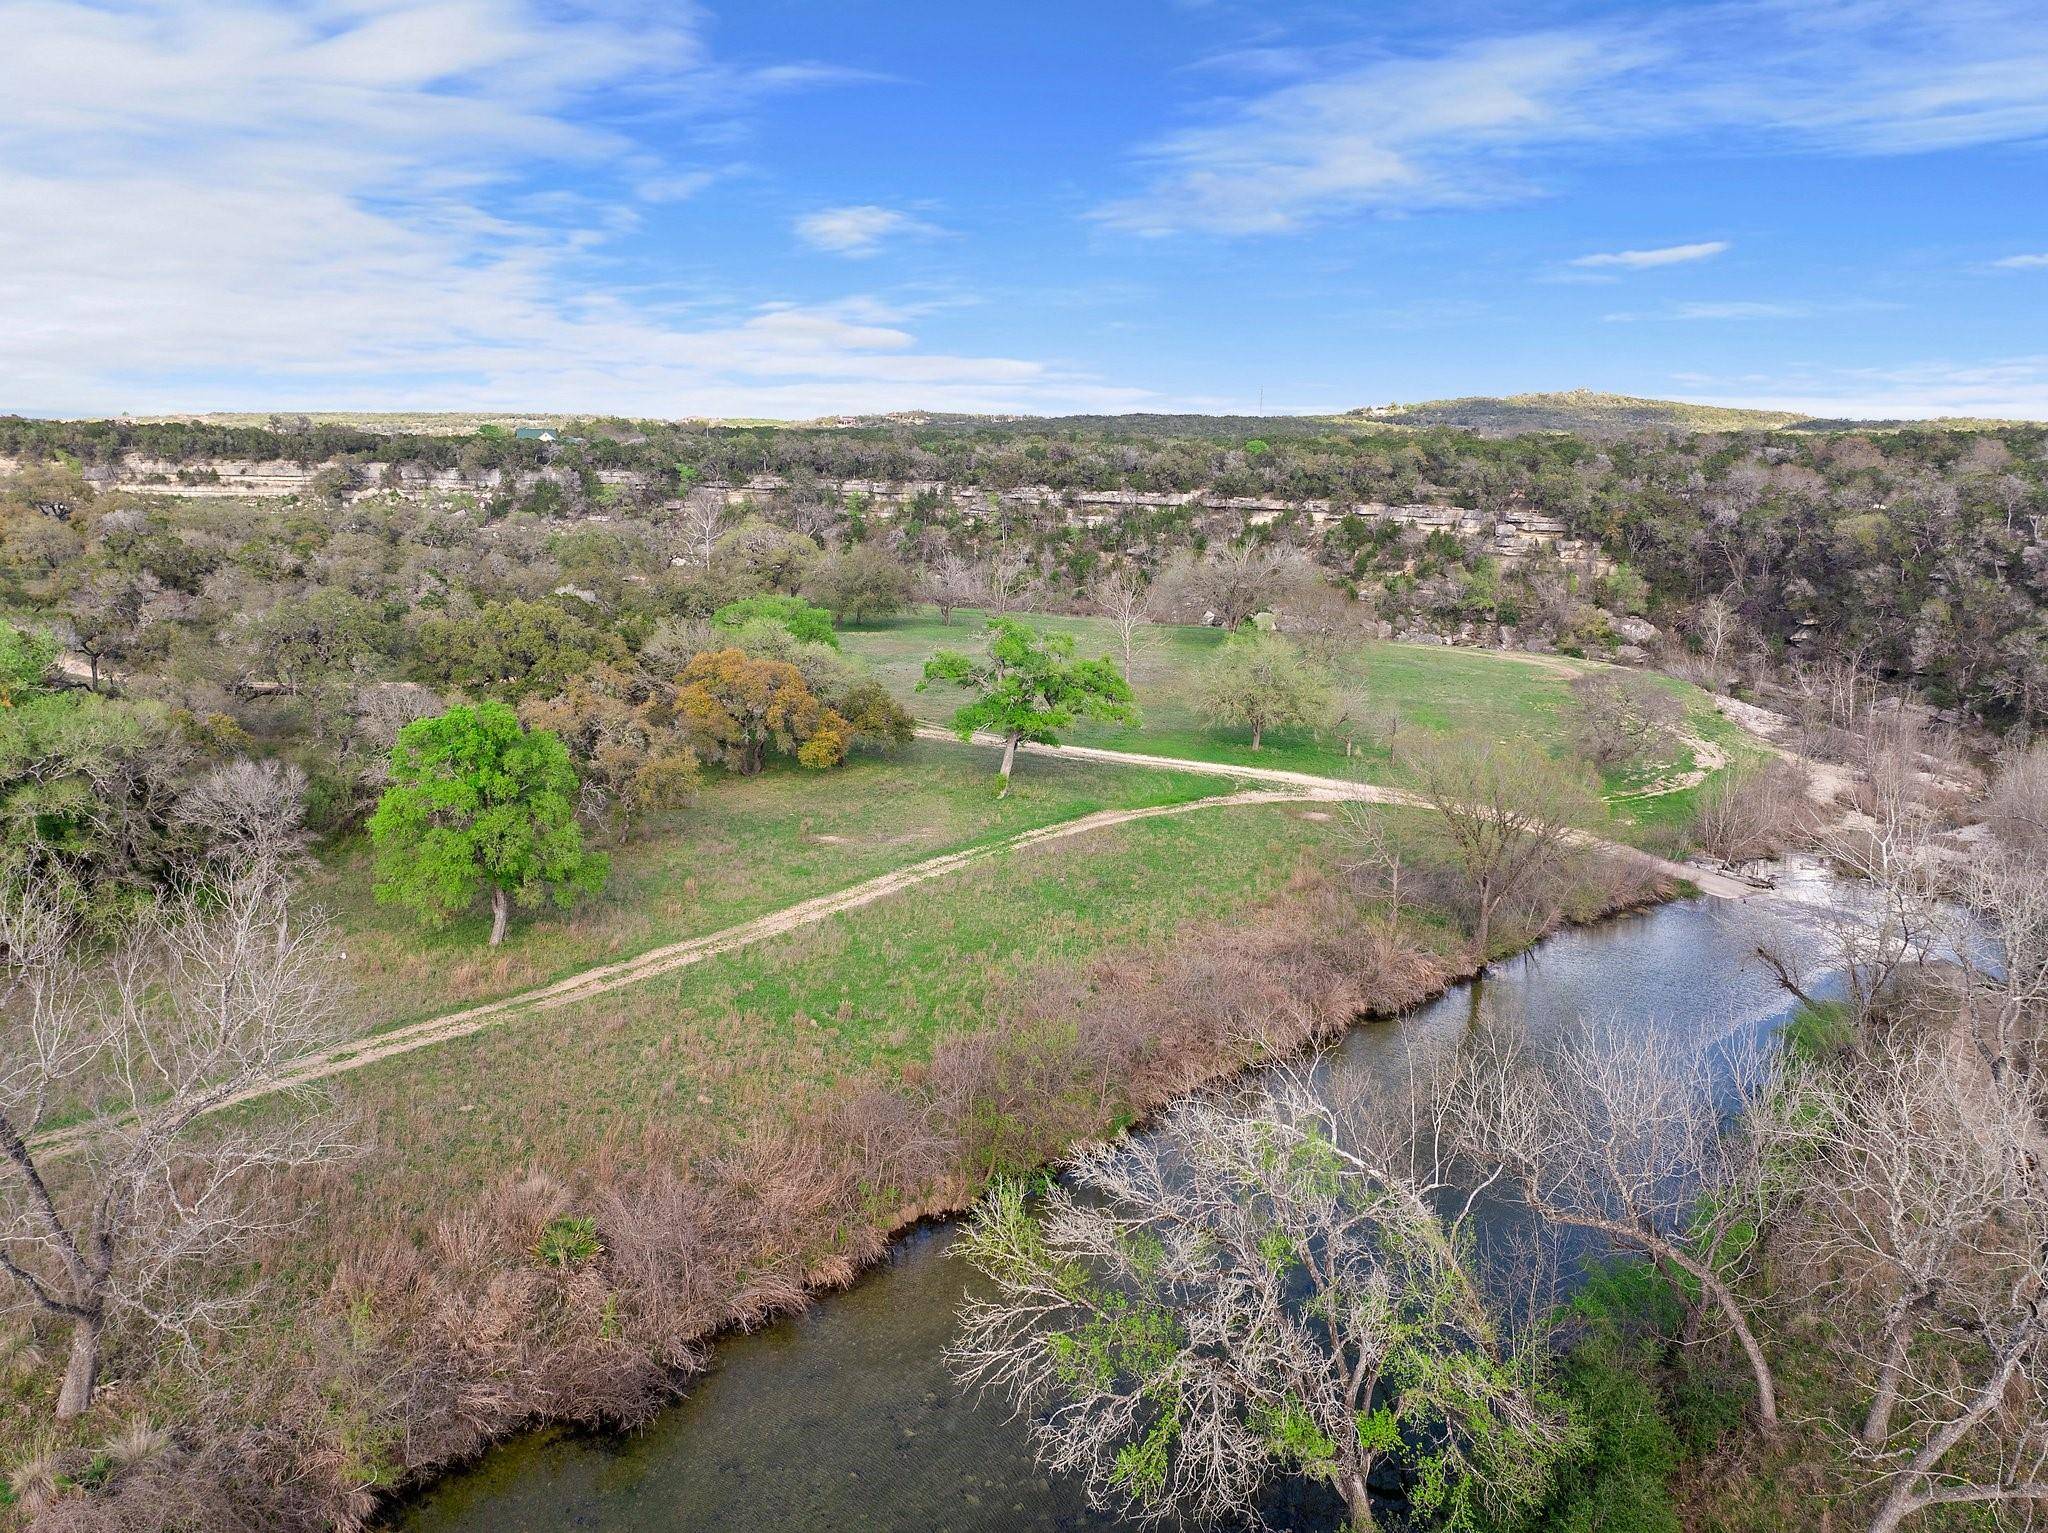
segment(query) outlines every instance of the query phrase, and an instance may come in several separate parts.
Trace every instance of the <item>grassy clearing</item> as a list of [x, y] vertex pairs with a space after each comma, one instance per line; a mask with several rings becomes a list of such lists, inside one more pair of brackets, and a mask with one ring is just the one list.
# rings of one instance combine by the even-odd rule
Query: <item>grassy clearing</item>
[[1105, 809], [1182, 802], [1220, 791], [1213, 777], [1042, 759], [1028, 762], [1008, 799], [996, 799], [992, 761], [981, 751], [944, 743], [921, 742], [884, 758], [862, 757], [824, 774], [780, 765], [751, 780], [712, 773], [695, 806], [657, 821], [613, 854], [613, 875], [603, 894], [573, 910], [520, 913], [500, 950], [487, 949], [488, 916], [480, 912], [440, 930], [423, 929], [407, 912], [374, 903], [367, 847], [356, 844], [328, 858], [312, 880], [311, 896], [334, 914], [358, 989], [355, 1011], [366, 1033], [540, 984], [585, 967], [711, 931], [908, 864]]
[[[1104, 809], [1186, 801], [1217, 792], [1216, 780], [1156, 770], [1031, 759], [1008, 800], [994, 799], [987, 753], [927, 741], [885, 759], [863, 758], [828, 774], [810, 774], [783, 763], [753, 780], [714, 775], [695, 807], [657, 820], [614, 854], [614, 876], [603, 895], [570, 912], [520, 913], [503, 948], [488, 950], [482, 913], [433, 931], [373, 901], [367, 850], [358, 843], [330, 856], [314, 880], [313, 896], [336, 914], [359, 989], [357, 1014], [366, 1033], [541, 984], [588, 966], [703, 933], [916, 861]], [[1228, 763], [1397, 780], [1388, 740], [1405, 730], [1457, 731], [1528, 740], [1562, 758], [1569, 753], [1574, 661], [1389, 644], [1368, 645], [1338, 694], [1354, 757], [1339, 732], [1279, 731], [1255, 754], [1245, 731], [1209, 728], [1190, 701], [1196, 669], [1224, 638], [1214, 628], [1160, 627], [1135, 669], [1145, 723], [1135, 730], [1085, 724], [1071, 733], [1072, 742]], [[950, 627], [926, 615], [848, 632], [845, 644], [928, 723], [947, 723], [960, 697], [951, 687], [916, 692], [924, 660], [938, 647], [972, 645], [981, 631], [981, 615], [962, 613]], [[1627, 797], [1695, 767], [1692, 748], [1682, 745], [1671, 760], [1609, 776], [1616, 837], [1639, 842], [1669, 840], [1690, 821], [1694, 792]], [[1694, 688], [1660, 677], [1687, 704], [1689, 728], [1734, 760], [1753, 748]], [[1040, 627], [1073, 633], [1089, 651], [1111, 647], [1106, 625], [1095, 619], [1037, 617]]]
[[1009, 852], [946, 879], [577, 1007], [521, 1020], [344, 1076], [342, 1094], [369, 1115], [395, 1158], [381, 1169], [379, 1197], [422, 1212], [443, 1205], [463, 1187], [524, 1161], [580, 1164], [605, 1140], [627, 1141], [649, 1122], [686, 1129], [708, 1143], [763, 1119], [780, 1119], [815, 1086], [877, 1067], [892, 1074], [926, 1060], [941, 1037], [999, 1023], [1004, 989], [1041, 965], [1080, 966], [1106, 950], [1143, 946], [1251, 907], [1285, 885], [1298, 867], [1334, 858], [1327, 821], [1313, 805], [1206, 808], [1181, 817], [1134, 822], [1071, 841]]
[[[1321, 730], [1271, 730], [1259, 752], [1252, 752], [1248, 729], [1212, 727], [1194, 704], [1195, 676], [1226, 635], [1214, 628], [1162, 625], [1151, 630], [1131, 677], [1144, 720], [1136, 730], [1083, 722], [1067, 738], [1073, 743], [1239, 765], [1253, 765], [1339, 776], [1356, 771], [1376, 780], [1399, 780], [1391, 749], [1403, 731], [1421, 730], [1527, 741], [1563, 760], [1572, 753], [1572, 678], [1597, 667], [1565, 658], [1372, 642], [1337, 669], [1334, 726]], [[948, 626], [929, 610], [845, 632], [844, 647], [867, 661], [875, 675], [925, 723], [948, 724], [963, 694], [942, 684], [917, 693], [924, 660], [938, 648], [974, 649], [983, 628], [984, 615], [963, 609]], [[1748, 750], [1741, 731], [1715, 713], [1705, 693], [1672, 677], [1656, 680], [1684, 702], [1688, 729], [1731, 755]], [[1670, 758], [1609, 774], [1602, 787], [1612, 798], [1634, 793], [1694, 768], [1692, 748], [1680, 744]], [[1646, 798], [1616, 805], [1616, 820], [1623, 833], [1683, 824], [1690, 816], [1690, 795], [1679, 793], [1674, 804]], [[1034, 614], [1028, 621], [1044, 630], [1072, 634], [1084, 653], [1111, 653], [1115, 647], [1108, 623], [1098, 619]]]

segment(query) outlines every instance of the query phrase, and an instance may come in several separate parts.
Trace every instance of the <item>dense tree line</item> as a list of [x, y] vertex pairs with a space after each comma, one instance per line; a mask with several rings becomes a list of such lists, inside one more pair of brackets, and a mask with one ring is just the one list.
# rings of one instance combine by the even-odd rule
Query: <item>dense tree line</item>
[[[2048, 541], [2043, 429], [1639, 435], [1599, 442], [1559, 433], [1488, 439], [1448, 428], [1396, 431], [1355, 420], [1123, 417], [1009, 421], [957, 418], [882, 421], [840, 429], [591, 421], [551, 445], [488, 432], [461, 436], [379, 435], [348, 428], [0, 420], [0, 452], [30, 465], [9, 487], [4, 532], [10, 584], [65, 600], [84, 655], [132, 665], [140, 632], [242, 579], [270, 590], [340, 584], [357, 599], [391, 609], [547, 597], [565, 584], [627, 613], [694, 608], [803, 583], [844, 621], [883, 613], [912, 595], [907, 569], [934, 600], [1073, 607], [1118, 568], [1154, 576], [1178, 553], [1295, 545], [1395, 632], [1419, 631], [1605, 653], [1625, 642], [1616, 622], [1647, 616], [1696, 652], [1709, 647], [1740, 662], [1842, 660], [1920, 686], [1938, 702], [2003, 723], [2036, 720], [2048, 705]], [[1090, 526], [1053, 507], [990, 500], [1017, 485], [1331, 502], [1420, 502], [1549, 515], [1618, 562], [1602, 580], [1540, 556], [1512, 564], [1454, 536], [1351, 517], [1320, 528], [1298, 510], [1251, 528], [1241, 513], [1137, 506]], [[99, 510], [84, 477], [125, 451], [196, 466], [231, 457], [334, 465], [293, 511]], [[477, 512], [341, 501], [401, 466], [463, 472], [479, 486]], [[938, 487], [885, 519], [844, 481], [926, 482]], [[755, 496], [756, 529], [699, 486], [779, 480]]]

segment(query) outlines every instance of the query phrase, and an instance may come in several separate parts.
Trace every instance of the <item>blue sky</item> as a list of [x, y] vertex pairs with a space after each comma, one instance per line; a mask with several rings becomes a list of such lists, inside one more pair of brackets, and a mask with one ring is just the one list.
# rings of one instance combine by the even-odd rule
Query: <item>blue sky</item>
[[0, 408], [49, 413], [270, 408], [537, 409], [792, 417], [870, 410], [1326, 410], [1397, 399], [1574, 387], [1854, 414], [2048, 414], [2048, 10], [2037, 0], [1717, 0], [1696, 4], [1309, 3], [1164, 0], [957, 6], [780, 0], [701, 6], [633, 0], [0, 0], [0, 372]]

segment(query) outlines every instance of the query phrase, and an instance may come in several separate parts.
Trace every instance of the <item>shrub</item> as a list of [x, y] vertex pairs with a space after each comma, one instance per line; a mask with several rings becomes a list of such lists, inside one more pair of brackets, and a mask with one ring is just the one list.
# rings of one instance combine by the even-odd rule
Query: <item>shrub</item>
[[800, 642], [822, 644], [836, 650], [841, 645], [834, 627], [832, 613], [798, 596], [762, 594], [725, 604], [714, 612], [711, 622], [718, 630], [736, 633], [755, 621], [778, 625]]
[[550, 1219], [541, 1229], [534, 1243], [532, 1252], [535, 1262], [541, 1266], [562, 1269], [583, 1265], [604, 1253], [604, 1245], [598, 1235], [595, 1218], [561, 1215]]

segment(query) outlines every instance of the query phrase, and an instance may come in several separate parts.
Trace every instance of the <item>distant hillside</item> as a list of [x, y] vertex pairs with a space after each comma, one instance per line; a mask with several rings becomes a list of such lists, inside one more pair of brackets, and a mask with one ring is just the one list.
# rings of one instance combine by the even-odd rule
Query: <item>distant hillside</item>
[[1608, 434], [1648, 430], [1695, 431], [1775, 430], [1798, 426], [1804, 418], [1794, 413], [1730, 408], [1573, 390], [1498, 397], [1472, 397], [1363, 408], [1348, 412], [1349, 417], [1412, 427], [1452, 426], [1492, 436], [1537, 432]]
[[140, 415], [125, 417], [139, 424], [186, 423], [233, 428], [256, 428], [286, 431], [308, 427], [341, 427], [385, 435], [467, 436], [484, 426], [563, 428], [577, 417], [555, 413], [486, 412], [371, 412], [345, 411], [203, 412]]
[[[839, 431], [886, 433], [913, 430], [923, 436], [974, 436], [1036, 430], [1094, 435], [1116, 440], [1172, 438], [1257, 437], [1272, 439], [1449, 427], [1492, 438], [1546, 432], [1608, 439], [1651, 430], [1678, 434], [1733, 431], [1868, 432], [1995, 429], [2029, 422], [1957, 418], [1919, 421], [1820, 419], [1782, 411], [1736, 408], [1572, 390], [1498, 397], [1481, 396], [1356, 408], [1338, 415], [1225, 415], [1134, 413], [1086, 415], [967, 414], [913, 411], [794, 420], [688, 417], [657, 424], [733, 430], [771, 427], [792, 432]], [[553, 427], [598, 435], [630, 435], [657, 422], [569, 413], [531, 412], [327, 412], [214, 412], [125, 417], [132, 424], [181, 423], [227, 428], [265, 428], [283, 433], [336, 426], [383, 436], [468, 436], [483, 428]]]

